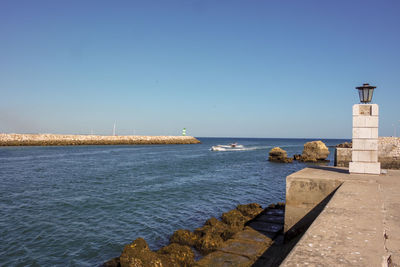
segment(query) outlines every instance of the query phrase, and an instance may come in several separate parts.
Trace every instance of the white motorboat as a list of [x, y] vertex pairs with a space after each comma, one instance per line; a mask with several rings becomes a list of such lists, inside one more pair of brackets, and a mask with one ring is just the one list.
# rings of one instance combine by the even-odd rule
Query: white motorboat
[[213, 151], [228, 151], [243, 150], [244, 148], [244, 146], [236, 143], [231, 143], [233, 144], [226, 145], [222, 145], [212, 146], [210, 150]]

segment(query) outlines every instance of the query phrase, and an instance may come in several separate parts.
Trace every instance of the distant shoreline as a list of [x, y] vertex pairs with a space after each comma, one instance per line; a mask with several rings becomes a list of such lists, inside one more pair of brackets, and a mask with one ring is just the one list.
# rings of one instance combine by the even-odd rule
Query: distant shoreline
[[0, 134], [0, 146], [56, 146], [79, 145], [139, 145], [162, 144], [197, 144], [201, 142], [197, 139], [190, 136], [113, 136], [91, 135], [72, 135], [50, 134]]

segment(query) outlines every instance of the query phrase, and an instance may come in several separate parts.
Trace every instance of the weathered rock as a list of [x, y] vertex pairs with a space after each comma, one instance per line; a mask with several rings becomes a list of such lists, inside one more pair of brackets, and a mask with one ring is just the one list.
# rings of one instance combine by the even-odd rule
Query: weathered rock
[[[200, 227], [195, 229], [194, 232], [198, 239], [209, 233], [220, 235], [221, 232], [217, 231], [220, 230], [210, 225], [205, 224], [204, 226]], [[196, 243], [198, 241], [197, 239]]]
[[121, 267], [120, 260], [120, 258], [118, 257], [116, 257], [114, 258], [110, 260], [109, 260], [101, 265], [101, 267]]
[[172, 262], [164, 255], [156, 253], [150, 250], [146, 241], [142, 238], [138, 238], [130, 244], [126, 245], [120, 257], [120, 261], [121, 267], [158, 267], [173, 266]]
[[169, 258], [173, 266], [180, 266], [185, 267], [192, 266], [194, 262], [194, 258], [195, 256], [193, 252], [189, 246], [177, 244], [178, 243], [173, 243], [169, 245], [164, 247], [157, 251], [158, 254], [164, 255]]
[[233, 228], [228, 226], [223, 232], [221, 235], [222, 239], [225, 241], [231, 238], [232, 238], [233, 235], [237, 233], [240, 229], [236, 228]]
[[[219, 220], [214, 217], [213, 217], [206, 221], [206, 222], [203, 228], [201, 228], [197, 230], [202, 229], [203, 232], [208, 232], [213, 234], [214, 235], [218, 235], [225, 241], [232, 237], [238, 230], [237, 228], [233, 228], [225, 223]], [[209, 227], [206, 226], [211, 226]]]
[[195, 247], [198, 251], [204, 255], [214, 251], [220, 247], [221, 247], [224, 241], [220, 235], [211, 232], [207, 232], [196, 241]]
[[299, 154], [295, 154], [293, 157], [294, 160], [300, 161], [301, 159], [301, 155]]
[[218, 218], [212, 217], [206, 221], [204, 225], [208, 225], [213, 227], [218, 226], [220, 226], [222, 222], [217, 219]]
[[222, 214], [222, 221], [232, 228], [236, 228], [240, 230], [243, 228], [245, 223], [251, 219], [251, 218], [248, 217], [243, 215], [239, 210], [235, 209], [232, 210]]
[[194, 246], [198, 237], [197, 236], [197, 235], [192, 232], [188, 230], [182, 229], [178, 229], [180, 230], [175, 231], [171, 237], [170, 238], [170, 243], [177, 243], [181, 245]]
[[251, 204], [243, 205], [238, 205], [237, 208], [243, 215], [252, 219], [254, 218], [263, 211], [263, 209], [260, 204], [254, 203], [249, 203]]
[[[197, 238], [195, 245], [195, 248], [200, 252], [205, 255], [215, 250], [221, 246], [226, 236], [229, 231], [229, 226], [213, 217], [213, 218], [207, 220], [204, 226], [196, 229], [194, 231]], [[229, 237], [233, 235], [234, 234], [229, 234]]]
[[289, 163], [293, 161], [293, 159], [287, 157], [287, 152], [279, 147], [275, 147], [271, 149], [269, 153], [269, 157], [268, 160], [274, 162], [276, 162]]
[[326, 160], [326, 159], [330, 153], [326, 145], [321, 141], [311, 141], [313, 142], [308, 142], [304, 145], [304, 149], [301, 158], [302, 161], [309, 162], [313, 162]]
[[352, 148], [352, 142], [346, 142], [336, 145], [337, 148]]

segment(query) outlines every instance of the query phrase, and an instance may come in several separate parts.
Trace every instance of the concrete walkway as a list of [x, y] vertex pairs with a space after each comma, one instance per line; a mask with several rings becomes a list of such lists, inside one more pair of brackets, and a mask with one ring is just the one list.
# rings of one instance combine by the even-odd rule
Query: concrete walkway
[[307, 168], [295, 174], [292, 178], [316, 180], [326, 179], [340, 181], [341, 185], [325, 207], [298, 242], [280, 266], [400, 266], [400, 171], [390, 170], [385, 175], [351, 175], [339, 168]]

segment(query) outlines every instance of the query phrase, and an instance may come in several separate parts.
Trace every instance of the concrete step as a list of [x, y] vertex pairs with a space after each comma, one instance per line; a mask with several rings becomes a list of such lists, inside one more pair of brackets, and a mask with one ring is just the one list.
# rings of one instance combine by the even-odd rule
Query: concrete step
[[277, 233], [282, 230], [283, 230], [283, 225], [281, 224], [272, 223], [263, 221], [259, 221], [257, 220], [248, 224], [248, 226], [258, 231], [270, 233]]
[[267, 223], [282, 224], [283, 226], [284, 222], [284, 216], [272, 216], [265, 214], [266, 215], [262, 215], [256, 219], [256, 221], [269, 222]]

